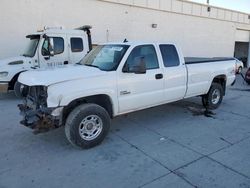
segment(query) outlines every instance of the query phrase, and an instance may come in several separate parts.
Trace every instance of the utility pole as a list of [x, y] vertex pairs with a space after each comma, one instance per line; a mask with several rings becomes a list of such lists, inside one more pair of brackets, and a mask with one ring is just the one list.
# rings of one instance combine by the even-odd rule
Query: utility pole
[[207, 6], [208, 4], [207, 11], [210, 12], [211, 11], [210, 2], [210, 0], [207, 0]]

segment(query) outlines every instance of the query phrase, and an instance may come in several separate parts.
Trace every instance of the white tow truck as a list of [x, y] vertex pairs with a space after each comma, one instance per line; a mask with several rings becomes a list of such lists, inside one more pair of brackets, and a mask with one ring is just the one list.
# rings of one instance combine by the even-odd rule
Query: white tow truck
[[226, 92], [226, 87], [234, 83], [236, 68], [234, 58], [214, 58], [210, 59], [204, 58], [187, 58], [185, 61], [180, 49], [173, 44], [165, 43], [155, 43], [128, 42], [124, 43], [116, 43], [100, 45], [89, 53], [78, 65], [69, 65], [63, 68], [44, 71], [40, 70], [24, 72], [19, 77], [19, 81], [22, 85], [21, 92], [24, 99], [24, 103], [19, 105], [23, 117], [22, 124], [37, 131], [49, 130], [55, 128], [65, 125], [65, 132], [66, 136], [71, 143], [82, 148], [89, 148], [100, 144], [108, 133], [111, 119], [120, 115], [163, 104], [172, 102], [195, 96], [201, 96], [203, 104], [207, 109], [215, 109], [219, 107]]
[[74, 29], [52, 28], [46, 27], [42, 30], [32, 34], [25, 37], [29, 39], [29, 42], [27, 48], [21, 56], [4, 59], [0, 61], [0, 94], [14, 89], [14, 87], [20, 87], [17, 85], [15, 85], [17, 80], [20, 73], [25, 71], [39, 68], [56, 67], [66, 64], [77, 63], [92, 49], [91, 32], [90, 33], [91, 26], [84, 26], [78, 29]]

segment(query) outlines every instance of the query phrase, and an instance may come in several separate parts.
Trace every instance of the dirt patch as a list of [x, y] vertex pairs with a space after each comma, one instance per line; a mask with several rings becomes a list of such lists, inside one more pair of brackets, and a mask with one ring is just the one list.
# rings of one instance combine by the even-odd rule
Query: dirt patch
[[217, 114], [207, 109], [203, 108], [189, 107], [188, 106], [188, 110], [194, 115], [192, 116], [203, 116], [211, 118], [212, 118], [216, 119], [215, 118], [214, 116]]

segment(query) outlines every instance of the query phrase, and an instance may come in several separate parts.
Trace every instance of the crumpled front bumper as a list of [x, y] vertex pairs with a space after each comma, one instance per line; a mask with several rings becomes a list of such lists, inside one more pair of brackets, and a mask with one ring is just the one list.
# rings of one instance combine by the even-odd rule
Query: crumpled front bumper
[[51, 114], [55, 108], [44, 108], [34, 109], [24, 104], [20, 104], [18, 105], [20, 112], [20, 113], [23, 117], [23, 119], [20, 123], [25, 126], [34, 130], [34, 134], [35, 133], [47, 132], [48, 131], [59, 127], [61, 123], [61, 117], [59, 116], [52, 116]]

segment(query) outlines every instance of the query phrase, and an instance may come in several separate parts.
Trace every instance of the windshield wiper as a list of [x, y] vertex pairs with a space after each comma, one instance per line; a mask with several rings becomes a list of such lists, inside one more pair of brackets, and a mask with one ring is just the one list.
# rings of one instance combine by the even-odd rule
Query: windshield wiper
[[83, 64], [86, 66], [93, 67], [97, 68], [101, 70], [98, 66], [90, 64]]

